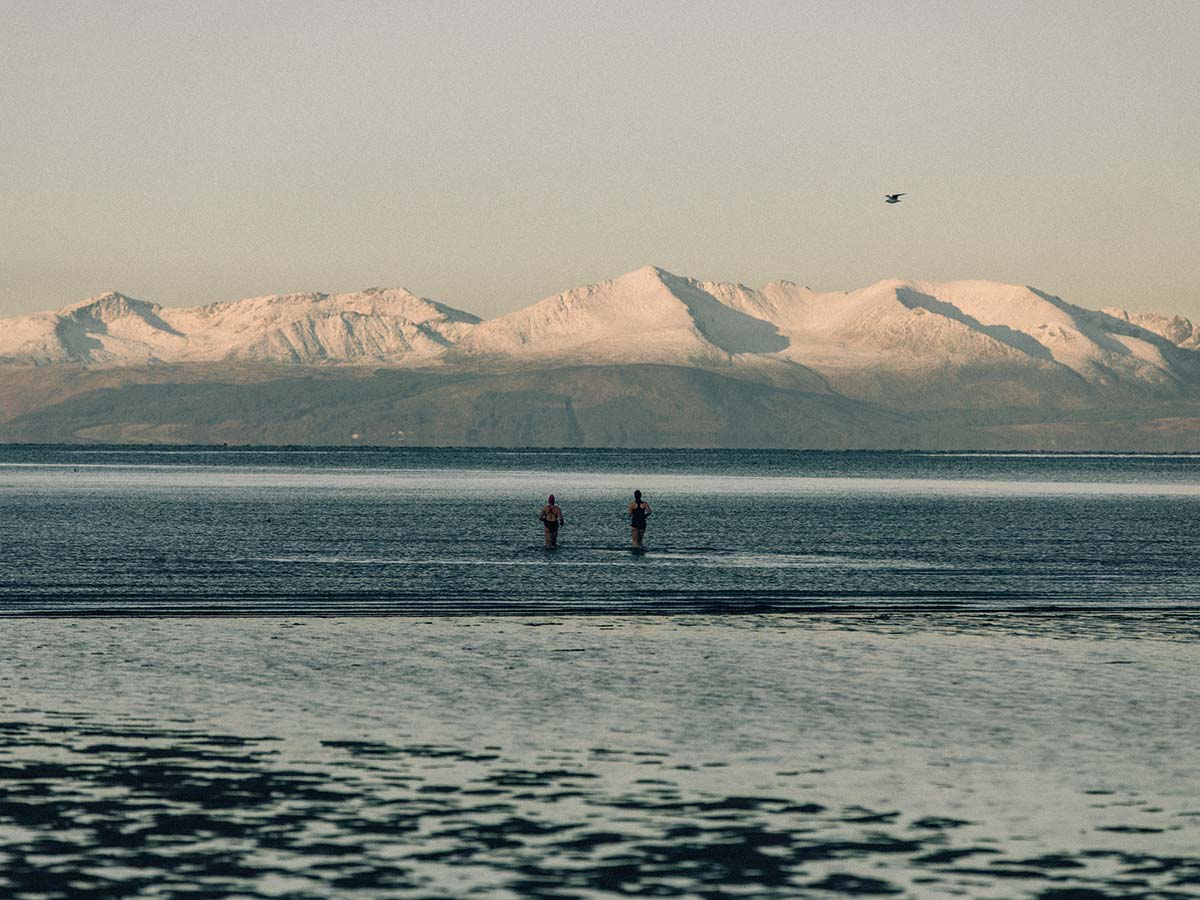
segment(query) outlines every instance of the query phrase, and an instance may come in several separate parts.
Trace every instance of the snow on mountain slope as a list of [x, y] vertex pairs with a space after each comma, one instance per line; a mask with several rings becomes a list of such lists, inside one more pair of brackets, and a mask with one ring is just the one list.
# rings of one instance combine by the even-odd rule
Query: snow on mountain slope
[[259, 297], [196, 308], [171, 311], [170, 321], [190, 336], [188, 346], [181, 360], [222, 359], [299, 363], [397, 361], [413, 355], [433, 358], [470, 331], [480, 321], [477, 317], [417, 296], [403, 289], [372, 289], [360, 292], [337, 294], [296, 294]]
[[778, 328], [790, 338], [786, 356], [824, 370], [854, 368], [917, 370], [975, 363], [1026, 361], [1022, 353], [987, 332], [970, 325], [948, 307], [921, 303], [907, 282], [886, 281], [849, 293], [819, 294], [778, 284], [767, 287], [778, 311]]
[[635, 362], [704, 365], [728, 364], [734, 355], [773, 353], [787, 347], [787, 341], [770, 322], [726, 305], [693, 282], [649, 265], [612, 280], [571, 290], [500, 318], [483, 323], [454, 348], [464, 356], [503, 357], [533, 360], [612, 363]]
[[888, 280], [850, 292], [820, 293], [784, 280], [756, 288], [724, 282], [703, 282], [647, 266], [611, 280], [570, 290], [488, 322], [396, 288], [330, 295], [314, 293], [260, 297], [188, 309], [165, 308], [118, 294], [104, 294], [62, 310], [0, 321], [0, 361], [118, 366], [225, 361], [296, 364], [457, 365], [473, 369], [646, 363], [722, 369], [807, 390], [834, 390], [853, 397], [888, 402], [903, 394], [907, 405], [948, 403], [1016, 405], [1105, 396], [1193, 396], [1200, 391], [1200, 330], [1186, 319], [1113, 310], [1091, 311], [1029, 287], [983, 281], [933, 282]]
[[1175, 345], [1149, 330], [1130, 325], [1105, 314], [1069, 304], [1062, 299], [1031, 288], [975, 281], [936, 285], [917, 283], [905, 293], [918, 304], [930, 305], [921, 299], [928, 298], [935, 303], [949, 303], [971, 326], [983, 330], [1030, 355], [1063, 365], [1095, 384], [1108, 384], [1123, 378], [1153, 382], [1167, 382], [1175, 378], [1174, 368], [1192, 361], [1177, 352]]
[[163, 348], [179, 348], [186, 339], [161, 318], [164, 310], [157, 305], [110, 291], [55, 312], [46, 312], [18, 318], [0, 320], [0, 359], [43, 364], [59, 362], [102, 364], [138, 364], [154, 361]]
[[1178, 315], [1170, 316], [1154, 313], [1131, 312], [1118, 308], [1105, 308], [1102, 312], [1114, 318], [1154, 333], [1181, 347], [1188, 349], [1200, 349], [1200, 325], [1196, 325], [1189, 319]]
[[477, 325], [479, 318], [398, 289], [373, 289], [361, 292], [331, 295], [315, 293], [267, 296], [186, 309], [166, 308], [115, 293], [103, 294], [62, 310], [0, 321], [0, 359], [41, 365], [59, 362], [99, 365], [135, 365], [159, 362], [208, 362], [224, 360], [310, 364], [329, 362], [356, 363], [394, 363], [413, 357], [435, 357]]
[[1037, 372], [1069, 371], [1093, 386], [1124, 381], [1165, 385], [1180, 380], [1200, 383], [1200, 356], [1185, 351], [1159, 333], [1105, 313], [1087, 310], [1028, 287], [982, 281], [937, 283], [890, 280], [848, 293], [819, 294], [783, 281], [766, 285], [757, 298], [744, 296], [749, 289], [721, 285], [705, 286], [718, 297], [735, 297], [740, 309], [758, 308], [789, 340], [786, 357], [826, 373], [865, 368], [903, 372], [933, 371], [965, 367], [1007, 368]]
[[1089, 311], [1028, 287], [981, 281], [937, 283], [889, 280], [852, 292], [818, 293], [790, 282], [771, 282], [759, 290], [738, 284], [698, 281], [646, 266], [617, 279], [569, 291], [478, 327], [446, 357], [448, 361], [464, 358], [523, 361], [527, 365], [642, 363], [741, 368], [751, 377], [783, 379], [811, 390], [834, 390], [852, 397], [920, 409], [944, 404], [997, 406], [1087, 402], [1101, 391], [1107, 396], [1174, 395], [1200, 392], [1200, 355], [1180, 348], [1154, 332], [1100, 312]]

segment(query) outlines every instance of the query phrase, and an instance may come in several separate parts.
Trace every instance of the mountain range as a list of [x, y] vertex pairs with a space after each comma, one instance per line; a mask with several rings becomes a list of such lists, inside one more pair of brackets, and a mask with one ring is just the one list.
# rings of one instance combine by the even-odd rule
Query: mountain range
[[1190, 450], [1200, 448], [1200, 328], [1184, 317], [1080, 307], [1036, 288], [985, 281], [933, 282], [888, 280], [851, 292], [817, 292], [785, 280], [754, 287], [687, 278], [650, 265], [611, 280], [577, 288], [489, 321], [399, 288], [268, 296], [176, 309], [110, 292], [54, 311], [0, 320], [0, 440], [549, 445], [740, 446]]

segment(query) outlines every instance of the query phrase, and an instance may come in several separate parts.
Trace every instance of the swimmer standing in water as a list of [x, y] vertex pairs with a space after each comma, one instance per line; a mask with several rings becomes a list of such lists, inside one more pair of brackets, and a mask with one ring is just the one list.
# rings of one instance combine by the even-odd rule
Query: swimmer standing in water
[[650, 505], [642, 499], [642, 494], [640, 490], [635, 490], [633, 502], [629, 506], [627, 511], [630, 517], [632, 548], [637, 549], [642, 549], [644, 535], [648, 518], [652, 512]]
[[556, 504], [555, 495], [550, 495], [547, 503], [542, 509], [539, 517], [544, 527], [545, 547], [557, 547], [557, 535], [559, 528], [565, 524], [561, 508]]

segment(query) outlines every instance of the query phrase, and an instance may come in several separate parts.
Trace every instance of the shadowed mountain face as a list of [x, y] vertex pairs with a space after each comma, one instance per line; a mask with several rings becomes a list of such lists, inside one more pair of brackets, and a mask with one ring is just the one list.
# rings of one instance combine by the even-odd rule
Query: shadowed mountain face
[[654, 267], [645, 267], [613, 280], [569, 291], [500, 318], [481, 324], [447, 355], [450, 361], [484, 358], [494, 360], [606, 363], [623, 362], [729, 366], [736, 355], [772, 355], [786, 349], [789, 342], [774, 323], [726, 305], [695, 281], [674, 276]]
[[1053, 352], [1033, 336], [1005, 325], [985, 325], [950, 303], [910, 287], [901, 287], [896, 290], [897, 299], [910, 310], [921, 309], [960, 323], [972, 330], [1000, 342], [1033, 359], [1054, 362]]
[[642, 365], [622, 365], [492, 373], [421, 370], [323, 370], [298, 373], [244, 369], [199, 377], [194, 369], [127, 372], [119, 379], [112, 370], [81, 370], [57, 390], [67, 395], [60, 402], [14, 410], [0, 425], [0, 442], [192, 443], [578, 447], [760, 447], [844, 449], [1027, 449], [1174, 450], [1200, 447], [1200, 403], [1083, 407], [1074, 410], [1020, 408], [905, 412], [831, 393], [817, 393], [694, 368]]
[[130, 383], [83, 391], [57, 405], [16, 416], [0, 426], [0, 437], [7, 441], [116, 442], [346, 443], [517, 446], [813, 446], [830, 444], [841, 447], [881, 446], [880, 437], [914, 432], [903, 415], [833, 395], [790, 390], [700, 370], [677, 367], [637, 366], [629, 367], [581, 367], [500, 375], [421, 371], [330, 372], [243, 382], [222, 381]]
[[612, 280], [575, 289], [489, 322], [400, 289], [262, 297], [189, 309], [170, 309], [110, 292], [58, 311], [0, 321], [0, 440], [407, 442], [520, 445], [900, 447], [1106, 446], [1178, 449], [1194, 448], [1193, 404], [1200, 403], [1200, 330], [1182, 318], [1084, 309], [1032, 288], [988, 282], [881, 282], [855, 292], [821, 294], [785, 281], [755, 288], [691, 279], [648, 266]]
[[789, 344], [788, 339], [780, 333], [777, 326], [769, 321], [750, 315], [726, 305], [692, 281], [664, 273], [659, 273], [665, 285], [686, 305], [698, 331], [716, 347], [728, 354], [769, 354], [785, 350]]

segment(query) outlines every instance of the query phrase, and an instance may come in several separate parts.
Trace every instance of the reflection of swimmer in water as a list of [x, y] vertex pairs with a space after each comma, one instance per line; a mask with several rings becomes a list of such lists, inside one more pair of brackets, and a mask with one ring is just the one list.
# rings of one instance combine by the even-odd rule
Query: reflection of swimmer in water
[[557, 547], [557, 535], [559, 528], [565, 525], [561, 508], [556, 504], [554, 495], [550, 495], [547, 503], [543, 508], [539, 517], [544, 527], [545, 547]]
[[650, 505], [642, 499], [641, 490], [634, 490], [634, 500], [629, 506], [627, 511], [630, 516], [631, 534], [632, 547], [641, 549], [647, 521], [652, 511]]

